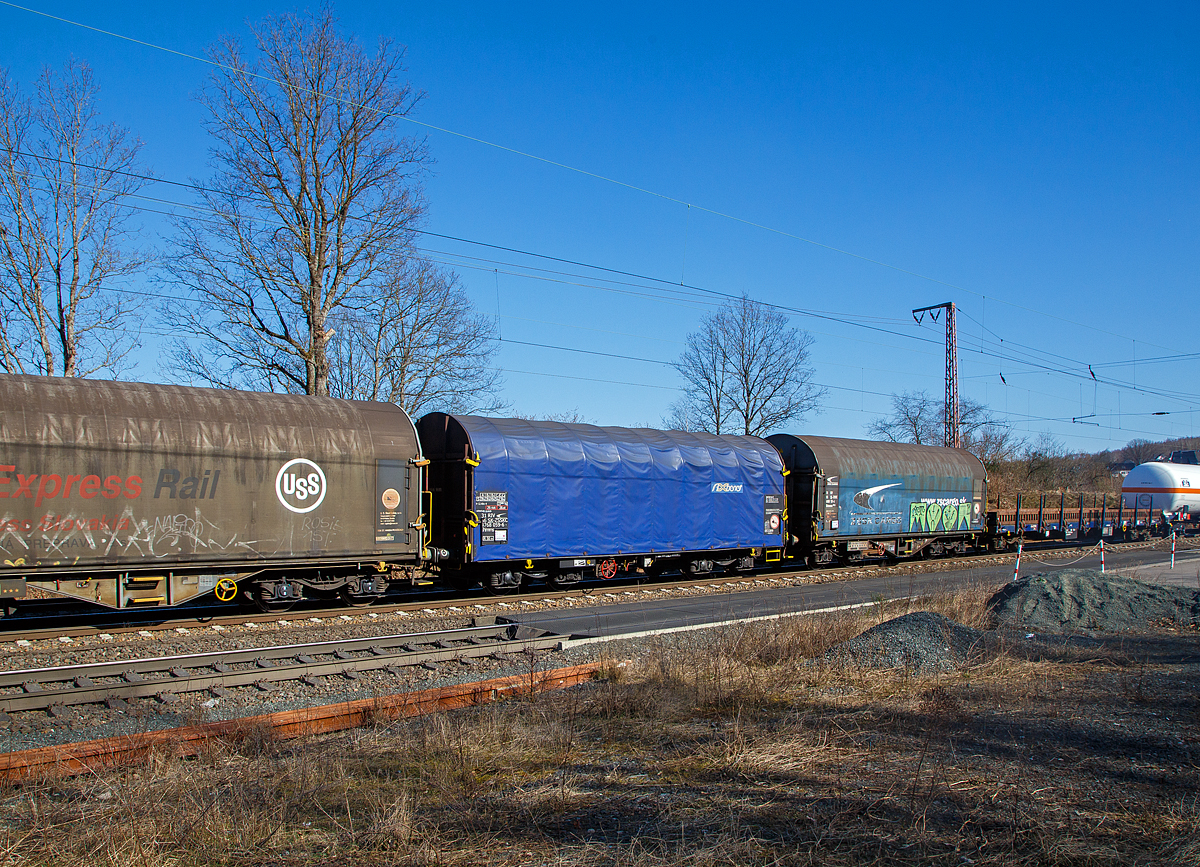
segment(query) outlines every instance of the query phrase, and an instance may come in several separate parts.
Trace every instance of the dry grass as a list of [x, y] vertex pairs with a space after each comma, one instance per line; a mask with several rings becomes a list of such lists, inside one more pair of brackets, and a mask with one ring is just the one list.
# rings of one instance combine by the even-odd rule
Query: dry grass
[[807, 864], [1195, 864], [1200, 858], [1200, 745], [1200, 670], [1172, 660], [1197, 652], [1195, 635], [1167, 635], [1080, 644], [998, 647], [986, 660], [966, 670], [930, 678], [810, 664], [829, 647], [886, 617], [921, 608], [976, 626], [984, 624], [985, 590], [903, 604], [678, 635], [644, 645], [635, 660], [608, 660], [603, 677], [585, 688], [312, 740], [279, 744], [261, 736], [214, 744], [194, 760], [159, 759], [135, 769], [11, 788], [1, 793], [0, 864], [200, 865], [681, 865]]

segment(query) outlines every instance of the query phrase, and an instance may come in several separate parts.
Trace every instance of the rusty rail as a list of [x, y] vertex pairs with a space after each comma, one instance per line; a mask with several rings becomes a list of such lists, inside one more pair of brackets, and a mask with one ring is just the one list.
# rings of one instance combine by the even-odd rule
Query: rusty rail
[[231, 649], [176, 656], [0, 672], [0, 713], [59, 708], [74, 704], [123, 702], [138, 697], [156, 697], [165, 702], [175, 701], [179, 693], [209, 690], [220, 696], [228, 688], [258, 685], [264, 689], [277, 682], [338, 675], [354, 680], [360, 672], [433, 664], [449, 660], [550, 649], [558, 645], [565, 637], [511, 623], [497, 623], [435, 632], [343, 639], [314, 643], [246, 649]]
[[0, 781], [15, 783], [37, 779], [63, 777], [136, 762], [156, 752], [179, 756], [196, 755], [213, 742], [227, 742], [265, 735], [279, 740], [338, 731], [389, 720], [461, 708], [573, 686], [592, 679], [600, 664], [593, 663], [566, 668], [525, 674], [472, 683], [219, 722], [0, 754]]

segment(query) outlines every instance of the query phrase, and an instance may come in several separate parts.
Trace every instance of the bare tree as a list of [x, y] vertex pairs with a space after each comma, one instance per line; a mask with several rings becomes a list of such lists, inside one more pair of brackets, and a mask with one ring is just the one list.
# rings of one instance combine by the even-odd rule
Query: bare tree
[[[667, 414], [663, 416], [661, 424], [665, 429], [688, 432], [703, 432], [715, 430], [715, 426], [709, 423], [705, 413], [686, 395], [669, 405]], [[652, 428], [654, 425], [645, 425]]]
[[[875, 419], [866, 426], [868, 434], [887, 441], [934, 445], [942, 445], [945, 435], [944, 423], [945, 415], [944, 401], [937, 401], [924, 390], [892, 394], [892, 415]], [[999, 421], [987, 406], [970, 398], [960, 400], [960, 432], [964, 448], [978, 456], [990, 473], [1003, 463], [1017, 457], [1025, 443], [1008, 426]]]
[[455, 277], [424, 259], [412, 259], [384, 285], [377, 298], [362, 309], [342, 310], [333, 321], [336, 332], [329, 346], [331, 364], [330, 393], [336, 397], [394, 402], [415, 417], [433, 410], [452, 412], [495, 412], [504, 406], [497, 395], [501, 380], [499, 372], [488, 366], [497, 347], [492, 318], [470, 312], [471, 304]]
[[1122, 457], [1126, 460], [1130, 460], [1138, 464], [1154, 460], [1158, 456], [1164, 453], [1164, 444], [1160, 442], [1152, 442], [1144, 438], [1136, 438], [1129, 441], [1121, 451]]
[[1067, 453], [1061, 443], [1049, 433], [1043, 432], [1024, 448], [1022, 456], [1027, 484], [1038, 490], [1048, 490], [1057, 487], [1061, 480], [1060, 466]]
[[184, 372], [215, 385], [236, 382], [258, 388], [324, 395], [330, 393], [331, 357], [328, 348], [340, 316], [366, 314], [411, 250], [412, 232], [425, 210], [420, 178], [430, 162], [424, 140], [398, 134], [399, 119], [411, 112], [423, 96], [403, 79], [403, 50], [384, 40], [371, 55], [337, 31], [332, 12], [326, 9], [314, 14], [273, 17], [252, 28], [255, 56], [248, 60], [236, 39], [224, 39], [209, 51], [216, 68], [200, 100], [210, 113], [208, 128], [217, 142], [211, 153], [215, 174], [202, 191], [204, 217], [182, 222], [170, 271], [201, 303], [172, 305], [168, 319], [190, 338], [178, 346], [176, 359]]
[[531, 421], [546, 421], [567, 424], [582, 424], [597, 425], [595, 420], [582, 415], [577, 408], [551, 413], [514, 413], [511, 417]]
[[688, 335], [686, 350], [674, 366], [685, 379], [684, 398], [672, 405], [667, 422], [675, 421], [696, 429], [719, 433], [761, 434], [816, 409], [824, 391], [812, 383], [813, 369], [805, 366], [813, 340], [809, 334], [791, 327], [785, 315], [745, 296], [731, 301], [703, 319], [699, 330]]
[[674, 366], [685, 379], [684, 396], [670, 406], [670, 414], [663, 422], [670, 428], [691, 431], [705, 431], [720, 433], [728, 426], [730, 403], [726, 391], [729, 368], [726, 362], [723, 345], [725, 341], [724, 329], [726, 324], [720, 313], [704, 317], [699, 330], [688, 334], [686, 341], [686, 350]]
[[941, 444], [944, 439], [944, 409], [940, 403], [935, 403], [927, 391], [908, 391], [891, 395], [892, 411], [890, 416], [873, 419], [867, 426], [868, 435], [887, 441], [930, 445]]
[[98, 87], [88, 64], [71, 60], [60, 73], [45, 68], [38, 79], [35, 98], [24, 98], [6, 71], [0, 71], [0, 361], [6, 372], [84, 377], [102, 371], [118, 376], [138, 339], [136, 324], [130, 320], [130, 303], [113, 290], [144, 266], [146, 259], [132, 248], [127, 224], [131, 216], [130, 197], [147, 182], [137, 163], [141, 142], [118, 125], [101, 123], [97, 107]]

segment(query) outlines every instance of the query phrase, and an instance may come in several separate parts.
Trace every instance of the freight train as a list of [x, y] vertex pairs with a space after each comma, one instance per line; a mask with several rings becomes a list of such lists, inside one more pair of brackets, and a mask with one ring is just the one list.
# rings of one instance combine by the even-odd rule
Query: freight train
[[31, 587], [113, 608], [172, 607], [212, 592], [220, 601], [247, 600], [269, 610], [305, 597], [341, 597], [351, 604], [370, 602], [395, 585], [475, 586], [510, 592], [531, 581], [566, 586], [593, 579], [834, 563], [975, 550], [986, 544], [986, 473], [980, 460], [964, 450], [787, 434], [763, 438], [430, 413], [416, 422], [392, 404], [176, 386], [27, 376], [0, 376], [0, 599], [21, 599]]

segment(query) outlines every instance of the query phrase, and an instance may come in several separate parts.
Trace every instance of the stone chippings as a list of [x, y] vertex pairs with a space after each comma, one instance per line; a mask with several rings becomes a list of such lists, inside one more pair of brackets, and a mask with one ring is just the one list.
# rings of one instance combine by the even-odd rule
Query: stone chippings
[[826, 652], [824, 660], [837, 664], [852, 664], [860, 667], [909, 670], [915, 673], [949, 672], [968, 663], [981, 652], [984, 633], [954, 622], [942, 615], [925, 611], [916, 611], [879, 624]]
[[[1111, 633], [1144, 632], [1157, 626], [1200, 628], [1200, 591], [1147, 583], [1116, 574], [1087, 569], [1067, 569], [1052, 573], [1041, 573], [1020, 578], [997, 591], [987, 603], [996, 628], [1048, 633], [1102, 632]], [[867, 668], [903, 669], [918, 673], [948, 672], [982, 659], [996, 634], [969, 628], [932, 612], [918, 611], [881, 623], [826, 652], [824, 661]]]
[[997, 626], [1048, 632], [1098, 631], [1114, 633], [1136, 631], [1163, 624], [1193, 628], [1200, 624], [1200, 592], [1177, 587], [1146, 583], [1116, 574], [1087, 569], [1068, 569], [1050, 573], [1040, 573], [1023, 577], [1003, 587], [988, 602]]

